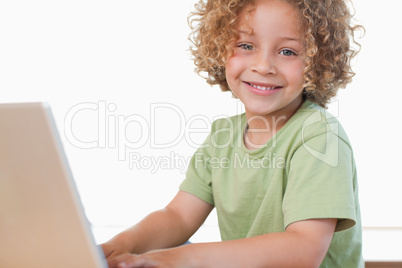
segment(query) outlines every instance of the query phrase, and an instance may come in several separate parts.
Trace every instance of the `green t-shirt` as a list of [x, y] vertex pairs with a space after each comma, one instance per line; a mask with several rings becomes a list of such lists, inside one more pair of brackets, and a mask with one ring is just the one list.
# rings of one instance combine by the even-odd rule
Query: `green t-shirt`
[[363, 267], [361, 225], [356, 168], [352, 150], [346, 134], [338, 121], [324, 109], [309, 101], [305, 101], [299, 109], [265, 146], [254, 150], [246, 149], [243, 138], [247, 125], [247, 120], [244, 114], [215, 121], [212, 126], [211, 132], [203, 144], [192, 157], [185, 179], [179, 189], [190, 193], [215, 206], [222, 240], [238, 239], [276, 232], [282, 232], [293, 222], [309, 219], [326, 218], [338, 218], [338, 223], [329, 250], [320, 267]]

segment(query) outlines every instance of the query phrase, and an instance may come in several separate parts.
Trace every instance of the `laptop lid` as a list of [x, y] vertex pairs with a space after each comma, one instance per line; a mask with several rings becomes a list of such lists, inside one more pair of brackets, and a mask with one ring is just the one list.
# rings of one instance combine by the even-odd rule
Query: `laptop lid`
[[50, 109], [45, 103], [26, 103], [24, 104], [0, 104], [0, 267], [4, 268], [31, 267], [51, 267], [98, 268], [107, 266], [100, 249], [95, 244], [76, 189], [72, 177]]

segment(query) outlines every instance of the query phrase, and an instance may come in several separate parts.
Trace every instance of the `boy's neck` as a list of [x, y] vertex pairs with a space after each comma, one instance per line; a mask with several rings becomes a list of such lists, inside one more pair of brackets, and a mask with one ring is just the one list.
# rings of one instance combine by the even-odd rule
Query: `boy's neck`
[[300, 101], [293, 103], [289, 106], [284, 109], [278, 110], [273, 113], [265, 115], [254, 115], [246, 112], [247, 123], [248, 123], [244, 136], [244, 143], [246, 147], [251, 150], [260, 148], [266, 144], [288, 121], [297, 111], [300, 107], [304, 101], [304, 99], [300, 99]]

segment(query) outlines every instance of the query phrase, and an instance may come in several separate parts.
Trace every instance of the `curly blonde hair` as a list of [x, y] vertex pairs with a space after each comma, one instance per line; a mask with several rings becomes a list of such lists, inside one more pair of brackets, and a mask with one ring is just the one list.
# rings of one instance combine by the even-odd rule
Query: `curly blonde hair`
[[[359, 25], [351, 25], [352, 15], [347, 7], [346, 0], [281, 0], [290, 4], [299, 11], [304, 39], [303, 43], [305, 63], [304, 75], [305, 81], [303, 93], [305, 97], [323, 107], [327, 105], [332, 97], [336, 95], [339, 88], [343, 88], [349, 83], [355, 74], [352, 70], [350, 62], [360, 49], [360, 45], [355, 40], [355, 32], [363, 27]], [[241, 13], [246, 7], [253, 6], [253, 0], [200, 0], [195, 6], [195, 10], [189, 16], [189, 24], [192, 30], [189, 38], [192, 43], [191, 51], [198, 74], [207, 73], [207, 82], [211, 85], [219, 85], [222, 91], [230, 91], [225, 75], [225, 60], [233, 54], [232, 43], [239, 38], [237, 28]], [[352, 42], [356, 45], [357, 49], [352, 47]]]

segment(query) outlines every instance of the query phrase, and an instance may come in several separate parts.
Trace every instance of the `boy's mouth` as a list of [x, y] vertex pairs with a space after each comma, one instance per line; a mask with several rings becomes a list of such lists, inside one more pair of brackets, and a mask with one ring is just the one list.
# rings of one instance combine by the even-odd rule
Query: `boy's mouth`
[[282, 87], [274, 85], [270, 85], [264, 84], [265, 85], [259, 84], [259, 85], [249, 82], [244, 82], [247, 84], [259, 90], [263, 90], [264, 91], [278, 89]]

